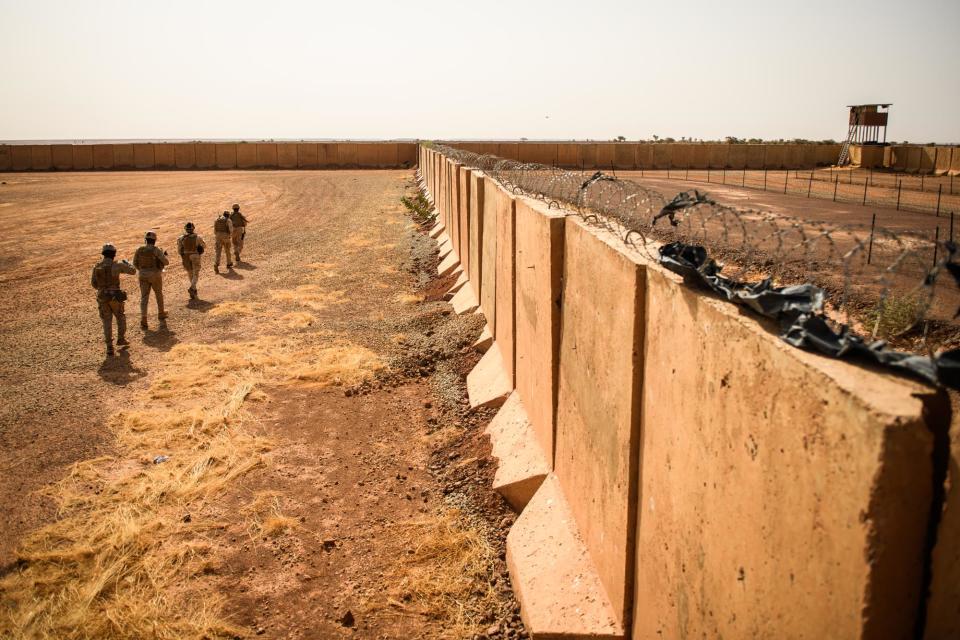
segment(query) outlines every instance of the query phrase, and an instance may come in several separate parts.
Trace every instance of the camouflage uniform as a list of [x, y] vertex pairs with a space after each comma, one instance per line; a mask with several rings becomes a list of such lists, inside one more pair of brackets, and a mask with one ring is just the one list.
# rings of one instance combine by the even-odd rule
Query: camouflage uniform
[[132, 264], [125, 260], [117, 262], [111, 257], [105, 256], [93, 269], [91, 279], [91, 286], [97, 290], [97, 299], [100, 317], [102, 321], [104, 338], [108, 355], [113, 355], [113, 347], [112, 326], [114, 317], [117, 323], [117, 345], [123, 345], [127, 344], [125, 337], [126, 325], [124, 310], [124, 302], [127, 296], [120, 288], [120, 274], [135, 274], [136, 270]]
[[[215, 239], [215, 255], [214, 268], [218, 271], [221, 259], [221, 251], [225, 251], [228, 268], [232, 268], [233, 264], [231, 260], [231, 249], [233, 229], [233, 225], [227, 214], [218, 218], [214, 223]], [[228, 212], [223, 213], [228, 214]]]
[[184, 268], [187, 272], [191, 286], [188, 289], [191, 299], [197, 298], [197, 285], [201, 268], [201, 254], [206, 245], [202, 238], [197, 234], [192, 231], [192, 224], [188, 231], [180, 236], [177, 243], [178, 253], [181, 257]]
[[156, 298], [158, 309], [158, 319], [162, 321], [167, 317], [164, 307], [164, 302], [162, 290], [162, 275], [164, 267], [169, 264], [166, 253], [154, 245], [146, 244], [137, 249], [134, 255], [133, 264], [139, 271], [141, 326], [147, 327], [147, 312], [150, 293], [152, 289]]
[[245, 230], [248, 221], [240, 211], [239, 206], [235, 205], [230, 217], [230, 219], [233, 225], [232, 240], [234, 255], [237, 262], [240, 262], [240, 254], [244, 246]]

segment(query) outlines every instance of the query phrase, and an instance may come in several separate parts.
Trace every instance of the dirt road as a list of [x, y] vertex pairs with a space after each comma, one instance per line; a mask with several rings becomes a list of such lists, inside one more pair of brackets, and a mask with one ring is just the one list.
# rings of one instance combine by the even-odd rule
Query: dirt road
[[[463, 377], [479, 356], [468, 347], [480, 329], [479, 318], [457, 318], [437, 296], [444, 288], [427, 277], [435, 259], [434, 244], [404, 215], [399, 196], [413, 191], [411, 171], [287, 172], [283, 171], [0, 175], [0, 395], [0, 512], [5, 525], [0, 547], [5, 605], [0, 611], [0, 629], [40, 637], [61, 637], [68, 628], [78, 637], [253, 635], [289, 638], [523, 636], [502, 561], [502, 533], [513, 517], [488, 488], [493, 464], [479, 431], [490, 415], [465, 412]], [[126, 279], [129, 348], [106, 358], [89, 274], [104, 241], [118, 245], [120, 257], [130, 257], [149, 227], [173, 258], [163, 281], [170, 320], [159, 326], [152, 300], [149, 330], [140, 330], [136, 276]], [[205, 255], [198, 303], [188, 304], [186, 277], [173, 251], [183, 223], [191, 219], [212, 248], [212, 219], [237, 201], [251, 221], [242, 263], [233, 271], [214, 275], [211, 254]], [[70, 580], [95, 592], [91, 604], [70, 602]]]

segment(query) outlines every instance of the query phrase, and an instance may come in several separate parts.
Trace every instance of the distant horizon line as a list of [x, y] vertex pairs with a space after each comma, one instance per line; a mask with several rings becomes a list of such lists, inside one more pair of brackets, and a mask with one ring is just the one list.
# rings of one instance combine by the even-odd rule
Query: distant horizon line
[[[585, 144], [598, 143], [704, 144], [783, 144], [802, 143], [825, 144], [842, 144], [844, 140], [791, 138], [765, 139], [760, 138], [690, 139], [678, 139], [669, 138], [620, 140], [616, 139], [504, 138], [120, 138], [32, 139], [0, 140], [0, 145], [15, 146], [38, 144], [54, 145], [59, 144], [78, 145], [117, 144], [252, 143], [411, 143], [429, 142], [452, 143], [577, 143]], [[927, 142], [889, 141], [885, 143], [866, 143], [872, 145], [960, 146], [960, 142]], [[852, 143], [861, 147], [864, 143]]]

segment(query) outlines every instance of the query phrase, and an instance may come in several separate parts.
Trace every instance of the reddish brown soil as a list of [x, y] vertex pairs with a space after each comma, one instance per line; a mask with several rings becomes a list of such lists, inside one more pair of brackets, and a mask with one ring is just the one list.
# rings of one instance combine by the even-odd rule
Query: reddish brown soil
[[[237, 300], [269, 305], [277, 316], [304, 307], [272, 301], [268, 292], [318, 281], [316, 264], [324, 262], [328, 288], [344, 291], [344, 302], [312, 311], [316, 321], [304, 331], [326, 332], [375, 351], [389, 367], [377, 379], [356, 389], [267, 388], [265, 400], [251, 405], [248, 427], [274, 441], [268, 464], [245, 475], [204, 513], [189, 514], [192, 522], [216, 522], [207, 537], [219, 550], [204, 579], [224, 597], [226, 612], [252, 635], [278, 638], [379, 637], [439, 637], [447, 632], [441, 621], [369, 605], [396, 587], [386, 577], [399, 555], [411, 552], [392, 532], [397, 524], [453, 507], [485, 526], [489, 542], [500, 556], [488, 579], [500, 598], [484, 619], [492, 637], [524, 637], [502, 561], [504, 535], [513, 515], [489, 487], [494, 465], [481, 430], [491, 415], [468, 411], [463, 380], [479, 356], [469, 349], [483, 319], [456, 317], [442, 300], [413, 305], [403, 292], [436, 301], [445, 285], [423, 277], [435, 259], [435, 244], [406, 218], [398, 199], [413, 188], [410, 171], [252, 172], [238, 171], [0, 175], [0, 291], [0, 509], [5, 535], [0, 538], [0, 565], [10, 569], [21, 537], [56, 517], [52, 505], [35, 492], [64, 476], [70, 464], [112, 452], [106, 417], [125, 408], [133, 392], [147, 388], [156, 365], [176, 343], [256, 339], [257, 324], [244, 318], [207, 313], [222, 301]], [[201, 303], [188, 306], [185, 275], [175, 259], [163, 282], [170, 316], [166, 328], [157, 327], [151, 302], [151, 330], [140, 331], [136, 295], [127, 303], [130, 349], [106, 359], [89, 274], [103, 241], [117, 243], [121, 257], [130, 257], [147, 227], [158, 230], [160, 246], [171, 250], [184, 220], [193, 219], [212, 247], [213, 216], [236, 200], [251, 218], [243, 263], [233, 272], [215, 276], [208, 256], [200, 282]], [[274, 492], [281, 512], [300, 524], [275, 535], [251, 535], [249, 522], [238, 513], [262, 492]], [[126, 279], [123, 288], [134, 293], [135, 280]]]

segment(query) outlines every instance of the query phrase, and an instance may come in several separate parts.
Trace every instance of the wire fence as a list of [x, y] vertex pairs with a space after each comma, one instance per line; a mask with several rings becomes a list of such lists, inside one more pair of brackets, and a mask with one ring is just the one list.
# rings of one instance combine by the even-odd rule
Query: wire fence
[[955, 183], [951, 176], [932, 176], [926, 181], [923, 176], [911, 176], [842, 170], [823, 169], [811, 170], [693, 169], [666, 169], [658, 170], [640, 169], [616, 172], [625, 176], [638, 175], [644, 178], [663, 178], [747, 188], [863, 206], [876, 206], [898, 210], [929, 214], [946, 219], [960, 212], [960, 180]]
[[[710, 256], [723, 262], [723, 275], [745, 281], [766, 281], [780, 286], [809, 283], [823, 290], [822, 316], [843, 334], [848, 329], [872, 341], [884, 340], [903, 348], [933, 356], [935, 350], [960, 347], [960, 324], [955, 320], [960, 303], [960, 287], [953, 275], [956, 246], [946, 232], [934, 238], [908, 233], [895, 233], [872, 225], [863, 227], [820, 223], [754, 209], [740, 209], [715, 202], [705, 193], [690, 191], [668, 197], [656, 189], [600, 172], [577, 172], [539, 164], [523, 163], [438, 145], [440, 151], [464, 165], [480, 169], [511, 192], [539, 199], [551, 206], [570, 209], [591, 222], [618, 234], [623, 241], [657, 262], [663, 259], [663, 246], [674, 242], [706, 248]], [[779, 172], [789, 194], [791, 172]]]

